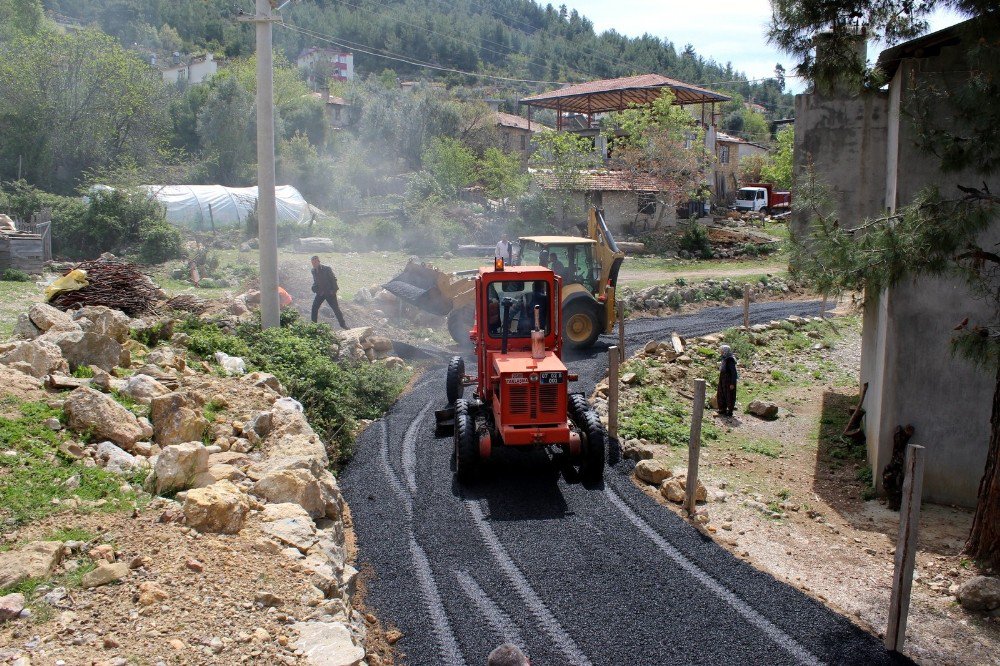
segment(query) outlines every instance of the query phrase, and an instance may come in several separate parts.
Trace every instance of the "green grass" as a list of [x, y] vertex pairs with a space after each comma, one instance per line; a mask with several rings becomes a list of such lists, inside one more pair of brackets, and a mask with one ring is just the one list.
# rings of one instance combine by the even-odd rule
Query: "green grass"
[[209, 423], [214, 423], [217, 416], [226, 410], [226, 406], [223, 404], [215, 400], [211, 400], [204, 405], [203, 412], [205, 419], [209, 421]]
[[757, 454], [772, 458], [776, 458], [781, 454], [782, 448], [781, 442], [771, 439], [763, 438], [765, 439], [745, 440], [740, 443], [740, 448], [745, 452]]
[[97, 537], [97, 534], [86, 529], [75, 527], [68, 527], [66, 528], [58, 528], [48, 533], [42, 540], [53, 541], [73, 541], [88, 542]]
[[[125, 477], [97, 468], [89, 468], [64, 458], [58, 451], [58, 447], [66, 438], [66, 434], [54, 432], [42, 424], [49, 417], [61, 417], [61, 410], [54, 410], [39, 401], [19, 404], [20, 418], [0, 418], [0, 452], [15, 451], [16, 455], [0, 455], [0, 516], [8, 525], [17, 526], [63, 510], [63, 506], [51, 503], [54, 499], [63, 500], [76, 497], [83, 501], [106, 500], [99, 508], [84, 503], [78, 510], [100, 510], [104, 511], [131, 510], [138, 500], [133, 492], [122, 492], [121, 487], [124, 482], [141, 482], [146, 472], [139, 473], [132, 477]], [[64, 485], [73, 476], [79, 476], [79, 487], [69, 488]]]
[[[626, 439], [644, 439], [673, 446], [687, 446], [690, 435], [691, 413], [690, 407], [677, 401], [671, 390], [663, 386], [641, 387], [637, 402], [623, 408], [620, 417], [620, 433]], [[702, 441], [718, 440], [719, 431], [707, 420], [702, 423]]]

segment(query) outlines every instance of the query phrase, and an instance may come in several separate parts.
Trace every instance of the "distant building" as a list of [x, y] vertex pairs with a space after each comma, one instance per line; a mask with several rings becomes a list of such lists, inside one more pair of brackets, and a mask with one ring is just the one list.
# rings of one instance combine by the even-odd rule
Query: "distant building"
[[551, 171], [544, 170], [531, 171], [534, 183], [544, 191], [570, 190], [568, 200], [564, 202], [563, 209], [556, 211], [557, 222], [566, 227], [578, 224], [585, 219], [586, 211], [591, 205], [604, 208], [606, 222], [613, 234], [631, 234], [647, 232], [657, 228], [662, 224], [673, 224], [675, 213], [672, 206], [664, 206], [662, 193], [669, 190], [668, 184], [651, 176], [609, 169], [583, 170], [572, 177], [572, 183], [560, 183], [560, 177]]
[[768, 152], [766, 147], [717, 131], [715, 138], [715, 188], [716, 202], [721, 205], [728, 205], [735, 197], [735, 193], [739, 188], [741, 179], [740, 164], [741, 160], [749, 155], [764, 154]]
[[[158, 66], [165, 83], [180, 83], [184, 82], [193, 84], [202, 83], [217, 73], [218, 65], [212, 53], [195, 56], [185, 56], [175, 53], [172, 60], [171, 64]], [[157, 66], [155, 55], [152, 64]]]
[[316, 47], [311, 47], [301, 52], [296, 61], [297, 66], [305, 71], [307, 83], [314, 89], [324, 88], [328, 80], [347, 81], [354, 79], [354, 71], [353, 54], [349, 52], [344, 52], [333, 49]]
[[333, 129], [342, 129], [348, 125], [350, 119], [349, 115], [351, 106], [347, 100], [341, 97], [330, 95], [329, 88], [311, 94], [324, 101], [324, 113], [329, 125]]
[[539, 123], [531, 123], [527, 118], [503, 112], [496, 111], [496, 124], [499, 130], [501, 142], [501, 147], [504, 151], [514, 153], [520, 156], [523, 162], [527, 162], [532, 150], [532, 136], [544, 127]]

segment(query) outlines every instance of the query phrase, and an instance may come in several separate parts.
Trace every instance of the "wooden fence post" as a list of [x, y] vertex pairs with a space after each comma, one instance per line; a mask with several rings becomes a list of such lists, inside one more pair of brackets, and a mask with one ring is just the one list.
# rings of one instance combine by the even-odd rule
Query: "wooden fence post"
[[625, 358], [625, 328], [624, 307], [620, 301], [616, 305], [618, 322], [619, 344], [618, 346], [620, 361], [624, 362]]
[[701, 428], [706, 392], [706, 379], [694, 379], [694, 396], [689, 445], [689, 452], [688, 469], [686, 481], [686, 499], [685, 506], [689, 517], [693, 517], [695, 513], [701, 433]]
[[619, 370], [620, 358], [619, 351], [617, 346], [610, 346], [608, 352], [609, 367], [608, 384], [608, 428], [609, 436], [616, 439], [618, 435], [618, 415], [619, 393]]
[[821, 305], [820, 316], [822, 319], [826, 318], [827, 307], [827, 303], [828, 297], [824, 294]]
[[749, 330], [750, 320], [750, 308], [751, 288], [749, 284], [744, 284], [743, 303], [743, 324], [744, 330]]
[[887, 650], [898, 652], [902, 650], [905, 640], [905, 632], [912, 586], [918, 538], [919, 517], [920, 513], [925, 449], [921, 446], [909, 443], [904, 466], [905, 472], [898, 538], [896, 547], [894, 572], [888, 623], [884, 643]]

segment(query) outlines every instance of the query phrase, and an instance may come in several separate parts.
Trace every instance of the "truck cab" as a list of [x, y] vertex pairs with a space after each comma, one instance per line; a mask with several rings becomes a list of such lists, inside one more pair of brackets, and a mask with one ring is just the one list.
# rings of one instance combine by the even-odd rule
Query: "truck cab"
[[765, 209], [768, 205], [767, 190], [762, 187], [744, 187], [739, 189], [736, 196], [735, 205], [736, 210], [755, 212]]

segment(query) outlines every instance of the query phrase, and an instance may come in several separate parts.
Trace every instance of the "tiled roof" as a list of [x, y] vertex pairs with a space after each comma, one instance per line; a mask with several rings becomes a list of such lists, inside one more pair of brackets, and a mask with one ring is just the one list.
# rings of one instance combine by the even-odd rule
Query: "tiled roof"
[[[644, 174], [635, 174], [622, 171], [602, 170], [582, 171], [575, 177], [572, 189], [576, 191], [659, 191], [669, 189], [669, 185], [666, 181]], [[559, 185], [558, 177], [550, 171], [535, 171], [531, 173], [542, 189], [557, 189]]]
[[746, 141], [740, 138], [732, 136], [722, 132], [718, 132], [716, 135], [716, 141], [728, 142], [735, 143], [746, 143]]
[[536, 121], [532, 121], [529, 128], [529, 119], [520, 116], [496, 111], [497, 124], [501, 126], [516, 128], [533, 131], [540, 131], [544, 126], [540, 123]]
[[598, 113], [625, 109], [631, 104], [647, 104], [656, 99], [664, 88], [671, 89], [677, 103], [681, 105], [706, 102], [727, 102], [729, 97], [713, 91], [657, 74], [646, 74], [637, 76], [592, 81], [568, 86], [560, 89], [524, 98], [521, 102], [529, 105], [583, 113]]

